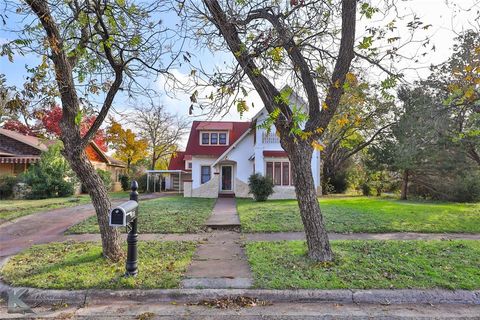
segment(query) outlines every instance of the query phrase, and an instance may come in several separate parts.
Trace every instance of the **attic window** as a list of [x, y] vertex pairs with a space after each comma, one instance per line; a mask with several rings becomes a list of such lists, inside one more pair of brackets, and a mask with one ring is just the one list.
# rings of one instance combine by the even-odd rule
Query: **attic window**
[[212, 146], [221, 145], [227, 145], [228, 143], [228, 133], [226, 132], [219, 132], [211, 131], [209, 132], [202, 132], [201, 135], [200, 144], [203, 145], [214, 145]]

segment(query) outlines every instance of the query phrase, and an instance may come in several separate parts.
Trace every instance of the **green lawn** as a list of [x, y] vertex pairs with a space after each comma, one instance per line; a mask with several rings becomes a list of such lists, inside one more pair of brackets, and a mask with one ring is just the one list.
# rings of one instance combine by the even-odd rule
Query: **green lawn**
[[480, 289], [480, 241], [376, 241], [332, 241], [332, 245], [335, 255], [335, 262], [322, 264], [313, 262], [306, 257], [306, 244], [302, 241], [262, 242], [252, 242], [247, 244], [246, 251], [254, 277], [254, 285], [259, 288], [280, 289], [294, 289], [298, 288], [309, 289], [326, 289], [355, 288], [359, 289], [388, 288], [423, 288], [474, 289]]
[[102, 251], [99, 243], [88, 242], [84, 243], [64, 242], [35, 246], [10, 259], [0, 272], [4, 281], [13, 286], [22, 286], [49, 289], [68, 289], [66, 290], [97, 288], [113, 289], [130, 288], [177, 288], [185, 271], [191, 261], [195, 248], [195, 242], [174, 242], [170, 241], [160, 242], [151, 241], [147, 242], [140, 241], [138, 250], [139, 256], [139, 272], [136, 278], [124, 278], [125, 266], [125, 260], [113, 264], [101, 256]]
[[[215, 199], [199, 198], [184, 198], [179, 196], [168, 197], [160, 198], [143, 202], [140, 202], [138, 224], [139, 232], [144, 233], [194, 233], [201, 230], [206, 220], [210, 215], [212, 211]], [[93, 216], [67, 230], [68, 233], [99, 233], [96, 217]]]
[[[87, 195], [79, 195], [81, 196], [76, 196], [61, 198], [55, 198], [35, 200], [0, 200], [0, 224], [3, 222], [12, 220], [23, 216], [39, 212], [42, 212], [54, 209], [75, 206], [90, 203], [90, 197]], [[111, 199], [128, 198], [128, 192], [116, 192], [109, 194]]]
[[[420, 232], [433, 233], [437, 232], [468, 233], [480, 233], [480, 203], [466, 204], [455, 203], [402, 201], [389, 199], [361, 197], [335, 197], [333, 198], [320, 198], [320, 205], [325, 218], [328, 231], [345, 233], [352, 232], [368, 232], [372, 233], [393, 232]], [[304, 231], [296, 200], [269, 200], [265, 202], [255, 202], [249, 199], [237, 199], [237, 207], [244, 232], [263, 232]]]

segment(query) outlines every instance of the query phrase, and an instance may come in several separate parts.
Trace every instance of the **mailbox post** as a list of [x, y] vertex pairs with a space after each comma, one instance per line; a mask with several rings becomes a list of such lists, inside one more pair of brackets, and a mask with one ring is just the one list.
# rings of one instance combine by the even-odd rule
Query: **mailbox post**
[[132, 181], [130, 197], [130, 200], [112, 209], [109, 215], [109, 225], [115, 227], [126, 227], [128, 231], [127, 242], [127, 255], [125, 276], [136, 276], [138, 272], [138, 256], [137, 252], [138, 234], [137, 224], [138, 216], [138, 184], [136, 181]]
[[[131, 221], [130, 228], [127, 238], [127, 245], [128, 247], [127, 252], [126, 271], [125, 276], [136, 276], [138, 272], [138, 255], [137, 251], [138, 235], [137, 225], [138, 215], [138, 208], [137, 206], [135, 218]], [[132, 181], [131, 188], [132, 192], [130, 194], [130, 200], [138, 203], [138, 185], [137, 181]]]

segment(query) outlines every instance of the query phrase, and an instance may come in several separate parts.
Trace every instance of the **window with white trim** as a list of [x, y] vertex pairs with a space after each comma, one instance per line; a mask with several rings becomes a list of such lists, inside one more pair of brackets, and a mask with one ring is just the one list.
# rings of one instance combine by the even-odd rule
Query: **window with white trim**
[[192, 168], [192, 161], [186, 161], [186, 168], [184, 169], [191, 170]]
[[201, 166], [201, 184], [203, 184], [209, 181], [211, 177], [211, 170], [210, 166]]
[[288, 161], [266, 161], [266, 176], [273, 180], [274, 185], [282, 186], [286, 186], [293, 185], [290, 162]]
[[201, 132], [200, 139], [200, 144], [203, 145], [211, 145], [215, 146], [222, 145], [228, 145], [228, 133], [226, 132], [210, 131], [208, 132]]

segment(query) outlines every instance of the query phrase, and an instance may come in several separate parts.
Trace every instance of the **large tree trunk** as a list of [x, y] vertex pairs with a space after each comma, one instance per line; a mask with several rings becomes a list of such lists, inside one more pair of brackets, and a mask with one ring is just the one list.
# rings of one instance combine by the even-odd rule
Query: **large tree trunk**
[[156, 153], [154, 152], [153, 151], [152, 158], [151, 170], [155, 170], [156, 161], [157, 161], [156, 157]]
[[72, 169], [76, 174], [82, 184], [88, 192], [90, 196], [97, 215], [97, 219], [100, 230], [102, 245], [103, 255], [107, 258], [113, 261], [119, 261], [123, 255], [123, 251], [121, 250], [119, 233], [116, 229], [109, 226], [108, 215], [111, 205], [108, 194], [103, 182], [86, 156], [85, 151], [78, 147], [73, 145], [64, 137], [64, 141], [65, 147], [63, 152]]
[[400, 199], [403, 200], [407, 200], [408, 188], [409, 177], [409, 173], [408, 169], [405, 169], [403, 173], [402, 182], [401, 192], [401, 196]]
[[329, 261], [333, 260], [333, 256], [323, 218], [318, 201], [311, 167], [311, 163], [313, 151], [313, 147], [305, 142], [293, 142], [288, 144], [288, 153], [292, 169], [292, 175], [301, 216], [305, 231], [308, 249], [308, 253], [310, 258], [316, 261]]
[[[118, 231], [110, 227], [108, 221], [108, 212], [110, 208], [110, 203], [106, 189], [101, 179], [87, 158], [85, 150], [87, 139], [91, 139], [105, 117], [122, 82], [122, 72], [115, 68], [115, 80], [107, 93], [102, 109], [94, 123], [85, 136], [82, 138], [76, 118], [80, 111], [80, 105], [73, 77], [72, 64], [68, 57], [67, 50], [63, 46], [63, 41], [60, 31], [51, 14], [49, 5], [46, 1], [32, 0], [26, 0], [28, 4], [39, 19], [47, 35], [51, 52], [50, 58], [55, 66], [56, 81], [59, 89], [62, 106], [62, 118], [60, 123], [61, 131], [61, 138], [64, 143], [64, 149], [63, 153], [76, 175], [89, 192], [94, 207], [96, 212], [102, 240], [103, 255], [113, 261], [118, 261], [122, 255]], [[104, 46], [110, 61], [113, 58], [109, 49]]]

